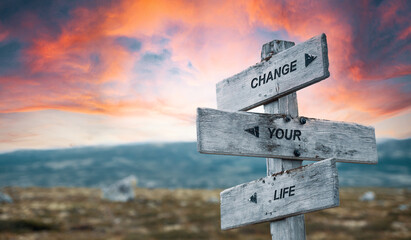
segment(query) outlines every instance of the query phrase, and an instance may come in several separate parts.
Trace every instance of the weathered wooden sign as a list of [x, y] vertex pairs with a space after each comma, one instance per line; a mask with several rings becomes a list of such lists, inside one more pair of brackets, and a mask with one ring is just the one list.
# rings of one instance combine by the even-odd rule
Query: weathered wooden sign
[[218, 83], [216, 87], [218, 109], [230, 111], [247, 110], [269, 102], [275, 99], [308, 86], [329, 77], [328, 64], [328, 53], [325, 33], [302, 43], [276, 54], [267, 61], [257, 64], [233, 76]]
[[205, 108], [197, 108], [197, 142], [199, 152], [203, 153], [276, 158], [302, 160], [318, 160], [335, 157], [337, 161], [359, 163], [376, 164], [378, 160], [377, 156], [375, 134], [374, 128], [352, 123], [337, 122], [303, 117], [293, 118], [284, 115], [274, 114], [265, 114], [242, 112], [228, 112]]
[[338, 175], [334, 159], [327, 159], [316, 163], [282, 172], [254, 181], [236, 186], [232, 188], [224, 190], [220, 195], [221, 199], [221, 227], [223, 230], [261, 222], [270, 221], [318, 210], [339, 206], [339, 190]]
[[[339, 206], [338, 176], [335, 161], [374, 164], [378, 162], [374, 128], [351, 123], [337, 122], [302, 117], [298, 117], [296, 91], [329, 77], [328, 64], [328, 51], [325, 33], [295, 46], [293, 42], [277, 40], [264, 44], [261, 55], [262, 62], [218, 83], [216, 87], [218, 110], [203, 108], [197, 109], [197, 142], [200, 153], [263, 157], [267, 158], [267, 177], [228, 189], [221, 193], [221, 226], [223, 230], [271, 220], [270, 227], [272, 239], [305, 239], [304, 213]], [[237, 112], [251, 109], [263, 104], [267, 114]], [[290, 160], [320, 160], [327, 159], [310, 165], [298, 167], [302, 162]]]

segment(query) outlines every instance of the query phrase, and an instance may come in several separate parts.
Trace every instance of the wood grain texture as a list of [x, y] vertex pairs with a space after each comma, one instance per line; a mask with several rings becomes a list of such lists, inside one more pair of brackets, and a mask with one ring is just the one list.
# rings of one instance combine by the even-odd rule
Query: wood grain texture
[[[327, 159], [316, 163], [279, 173], [247, 183], [236, 186], [225, 190], [220, 194], [221, 202], [221, 228], [224, 230], [261, 222], [270, 221], [305, 213], [333, 207], [339, 206], [339, 192], [338, 175], [334, 159]], [[287, 193], [284, 192], [280, 198], [281, 189], [288, 189]]]
[[[229, 78], [217, 83], [216, 89], [218, 109], [229, 111], [247, 110], [269, 102], [322, 80], [330, 76], [328, 69], [328, 52], [326, 38], [325, 34], [322, 34], [302, 43], [281, 52], [271, 57], [268, 61], [264, 61], [249, 68]], [[296, 70], [280, 76], [256, 87], [252, 88], [254, 78], [263, 78], [264, 73], [267, 80], [270, 72], [274, 73], [276, 69], [292, 62], [296, 60]], [[317, 57], [307, 66], [305, 66], [305, 53]]]
[[[285, 240], [294, 239], [305, 240], [305, 227], [304, 214], [294, 216], [270, 222], [270, 232], [272, 240]], [[298, 112], [297, 95], [295, 91], [285, 96], [281, 97], [274, 101], [264, 105], [264, 112], [271, 114], [285, 114], [294, 117], [298, 117]], [[261, 53], [261, 61], [267, 61], [274, 55], [295, 45], [296, 43], [282, 40], [274, 40], [263, 45]], [[267, 172], [267, 176], [270, 176], [274, 173], [302, 166], [302, 161], [285, 160], [274, 158], [266, 158]]]
[[295, 43], [290, 41], [278, 40], [274, 40], [272, 41], [267, 43], [262, 46], [261, 55], [261, 62], [264, 61], [268, 61], [272, 56], [289, 48], [295, 46]]
[[[306, 124], [300, 124], [300, 118], [291, 118], [289, 122], [285, 121], [285, 115], [238, 112], [228, 112], [204, 108], [197, 108], [197, 142], [199, 152], [203, 153], [276, 158], [302, 160], [318, 160], [335, 157], [337, 161], [345, 162], [375, 164], [378, 160], [376, 148], [375, 131], [373, 127], [368, 127], [353, 123], [348, 123], [306, 118]], [[251, 130], [258, 127], [258, 137]], [[295, 157], [295, 150], [299, 150], [300, 156]]]
[[304, 216], [303, 214], [295, 216], [291, 217], [290, 217], [272, 222], [270, 224], [270, 231], [272, 236], [272, 240], [302, 240], [306, 239], [305, 230], [305, 223]]
[[[305, 218], [303, 214], [299, 215], [293, 216], [287, 218], [271, 222], [270, 223], [270, 232], [272, 240], [288, 240], [293, 239], [304, 240], [306, 239], [305, 232]], [[294, 118], [298, 117], [298, 109], [297, 96], [296, 91], [292, 93], [280, 98], [273, 102], [264, 105], [264, 112], [270, 114], [283, 114], [288, 115]], [[275, 173], [299, 167], [302, 165], [302, 161], [288, 160], [284, 159], [272, 158], [266, 158], [267, 172], [267, 177]]]

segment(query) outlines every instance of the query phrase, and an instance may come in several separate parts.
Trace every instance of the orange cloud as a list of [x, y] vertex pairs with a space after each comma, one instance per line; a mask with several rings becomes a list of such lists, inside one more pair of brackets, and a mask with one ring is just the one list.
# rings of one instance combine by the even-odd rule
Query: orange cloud
[[[191, 60], [198, 69], [212, 71], [228, 59], [235, 58], [234, 54], [224, 57], [209, 49], [216, 46], [208, 43], [209, 36], [203, 35], [201, 31], [218, 28], [217, 33], [222, 33], [232, 28], [245, 32], [249, 28], [246, 17], [239, 21], [238, 15], [245, 15], [241, 4], [232, 7], [230, 2], [220, 3], [218, 7], [208, 4], [208, 2], [164, 1], [154, 3], [150, 1], [123, 1], [116, 4], [89, 9], [82, 6], [71, 11], [73, 18], [60, 26], [62, 31], [55, 35], [46, 32], [39, 38], [32, 39], [30, 46], [22, 51], [26, 68], [24, 76], [20, 75], [3, 77], [3, 86], [9, 94], [2, 95], [1, 112], [36, 111], [46, 109], [56, 109], [86, 113], [113, 114], [123, 114], [138, 109], [154, 110], [152, 106], [160, 102], [162, 107], [155, 107], [156, 111], [192, 121], [194, 112], [188, 115], [178, 110], [181, 106], [172, 105], [173, 99], [164, 100], [169, 94], [151, 97], [152, 92], [159, 92], [154, 88], [168, 89], [166, 79], [147, 80], [132, 71], [136, 60], [142, 57], [140, 53], [132, 53], [115, 44], [116, 37], [127, 36], [146, 39], [143, 46], [145, 51], [157, 51], [159, 46], [153, 46], [147, 38], [157, 34], [161, 36], [170, 28], [183, 28], [172, 39], [169, 48], [173, 50], [173, 61], [180, 65]], [[34, 14], [29, 14], [25, 17], [23, 26], [29, 28], [40, 25], [40, 21]], [[233, 53], [243, 48], [243, 44], [233, 43], [231, 47]], [[182, 77], [189, 84], [196, 84], [188, 77]], [[219, 36], [219, 48], [226, 48], [221, 42], [222, 36]], [[203, 56], [212, 51], [211, 59]], [[134, 89], [129, 86], [137, 84], [140, 89]], [[231, 34], [226, 34], [224, 38], [229, 39]], [[207, 34], [215, 34], [214, 29]], [[192, 55], [197, 52], [198, 56]]]
[[[405, 27], [403, 9], [408, 9], [405, 1], [391, 1], [377, 6], [368, 1], [359, 1], [354, 3], [290, 1], [226, 1], [222, 2], [196, 1], [133, 1], [125, 0], [93, 7], [81, 6], [70, 10], [70, 20], [59, 23], [60, 31], [54, 32], [43, 26], [40, 17], [27, 11], [20, 26], [27, 29], [39, 27], [36, 38], [28, 39], [30, 43], [22, 51], [23, 72], [1, 77], [1, 87], [5, 90], [1, 96], [0, 111], [4, 113], [50, 109], [97, 114], [125, 114], [135, 111], [155, 111], [185, 119], [194, 118], [182, 104], [197, 105], [189, 102], [199, 94], [188, 91], [207, 86], [233, 74], [258, 61], [258, 52], [264, 39], [257, 34], [261, 28], [273, 32], [277, 31], [298, 42], [324, 32], [328, 36], [331, 79], [332, 83], [313, 89], [339, 108], [351, 108], [366, 112], [373, 118], [394, 114], [407, 107], [408, 93], [401, 93], [401, 85], [391, 82], [374, 86], [366, 81], [383, 82], [390, 78], [405, 76], [411, 73], [410, 61], [404, 60], [404, 53], [410, 52], [409, 35], [409, 25]], [[144, 60], [144, 54], [148, 52], [159, 55], [165, 48], [170, 52], [170, 59], [156, 66], [141, 67], [149, 73], [136, 72], [136, 63]], [[386, 35], [395, 24], [402, 26], [389, 41], [397, 38], [397, 42], [385, 44], [383, 36], [376, 40], [367, 38], [367, 27]], [[135, 38], [142, 42], [141, 51], [129, 51], [117, 44], [116, 38], [122, 36]], [[170, 78], [169, 65], [184, 73]], [[18, 37], [23, 35], [6, 31], [5, 39], [14, 34]], [[167, 39], [164, 43], [154, 43], [154, 38]], [[388, 100], [389, 104], [380, 104], [395, 95], [399, 100]], [[371, 88], [374, 94], [369, 93], [366, 88]], [[209, 102], [214, 101], [211, 92]], [[187, 67], [189, 61], [193, 69]]]

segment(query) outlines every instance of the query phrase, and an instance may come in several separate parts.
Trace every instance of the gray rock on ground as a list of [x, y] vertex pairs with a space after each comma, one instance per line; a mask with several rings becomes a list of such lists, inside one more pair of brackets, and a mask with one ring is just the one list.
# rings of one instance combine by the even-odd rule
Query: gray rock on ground
[[0, 192], [0, 203], [13, 203], [13, 201], [11, 197], [7, 194]]
[[135, 198], [134, 191], [135, 186], [136, 188], [137, 182], [137, 177], [133, 175], [131, 175], [127, 177], [116, 182], [111, 185], [102, 188], [103, 195], [103, 199], [105, 199], [116, 202], [126, 202], [134, 199]]
[[359, 200], [365, 202], [374, 201], [375, 199], [375, 193], [371, 191], [368, 191], [366, 192], [361, 196]]

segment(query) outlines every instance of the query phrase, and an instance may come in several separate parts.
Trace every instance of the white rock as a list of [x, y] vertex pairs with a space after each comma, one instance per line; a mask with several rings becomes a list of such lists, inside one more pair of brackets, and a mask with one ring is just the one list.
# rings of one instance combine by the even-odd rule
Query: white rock
[[135, 186], [136, 187], [137, 183], [137, 179], [134, 175], [130, 175], [130, 176], [123, 179], [107, 187], [103, 187], [102, 189], [103, 193], [103, 198], [111, 201], [120, 202], [124, 202], [132, 200], [135, 198], [134, 191]]
[[375, 199], [375, 193], [371, 191], [367, 191], [369, 192], [366, 192], [361, 196], [359, 200], [362, 201], [374, 201]]
[[216, 197], [210, 197], [210, 199], [209, 197], [207, 201], [210, 203], [219, 203], [220, 201], [220, 199]]
[[7, 194], [0, 192], [0, 203], [13, 203], [13, 201], [11, 197]]

